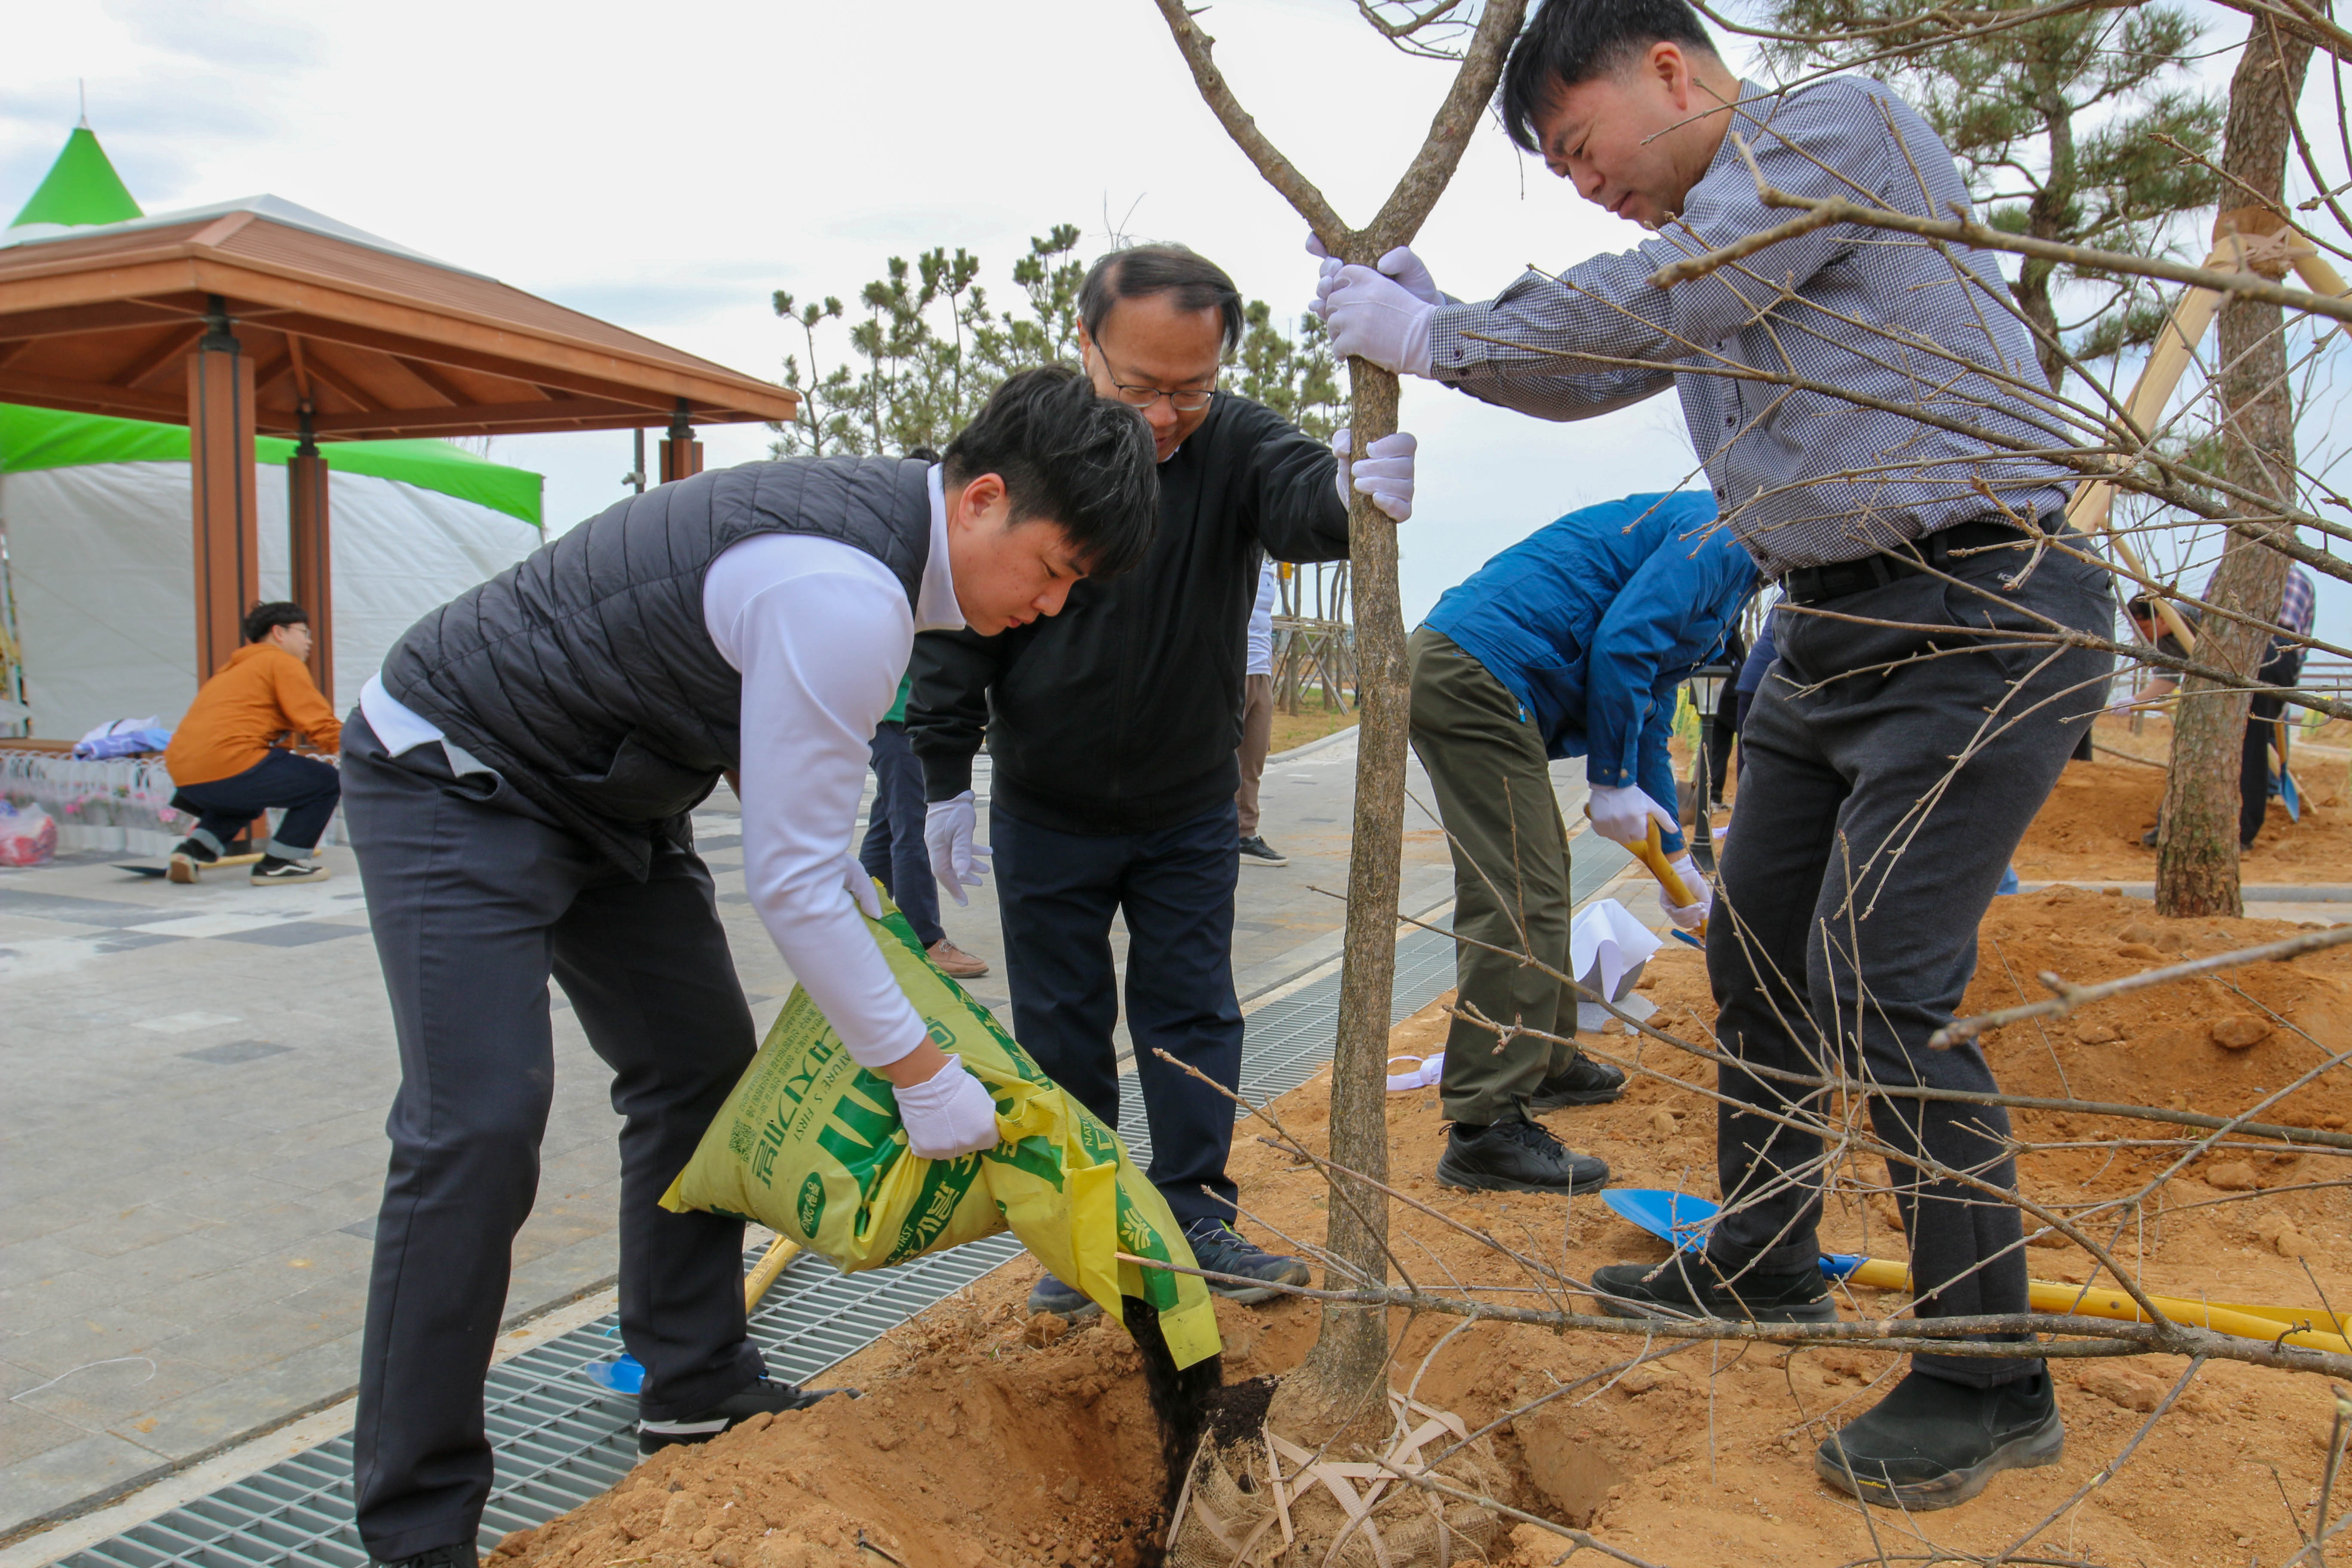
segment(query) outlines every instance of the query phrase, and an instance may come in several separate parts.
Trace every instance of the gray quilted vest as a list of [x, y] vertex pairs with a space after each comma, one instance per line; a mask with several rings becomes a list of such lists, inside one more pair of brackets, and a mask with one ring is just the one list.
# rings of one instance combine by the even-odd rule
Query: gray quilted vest
[[646, 874], [656, 834], [688, 842], [685, 816], [739, 761], [740, 675], [722, 658], [704, 626], [702, 587], [710, 563], [735, 542], [764, 532], [805, 533], [838, 540], [880, 559], [916, 604], [931, 540], [927, 464], [912, 459], [833, 458], [755, 463], [705, 473], [626, 500], [425, 617], [396, 643], [382, 668], [385, 689], [492, 768], [530, 803], [585, 837], [640, 879]]

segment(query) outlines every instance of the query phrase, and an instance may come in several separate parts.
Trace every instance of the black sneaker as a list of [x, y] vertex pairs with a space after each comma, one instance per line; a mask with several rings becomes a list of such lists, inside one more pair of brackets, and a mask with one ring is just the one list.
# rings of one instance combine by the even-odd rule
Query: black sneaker
[[1282, 867], [1288, 863], [1286, 858], [1269, 846], [1261, 835], [1239, 840], [1238, 852], [1243, 861], [1268, 867]]
[[215, 852], [199, 841], [192, 838], [180, 842], [171, 852], [166, 873], [168, 881], [178, 884], [194, 884], [197, 880], [201, 868], [216, 864], [219, 858]]
[[1612, 1264], [1594, 1271], [1591, 1289], [1604, 1313], [1623, 1318], [1669, 1316], [1760, 1322], [1826, 1322], [1837, 1321], [1837, 1310], [1817, 1267], [1790, 1273], [1768, 1273], [1752, 1268], [1727, 1280], [1702, 1253], [1679, 1252], [1664, 1264]]
[[270, 885], [326, 880], [331, 875], [330, 869], [322, 863], [313, 860], [298, 861], [266, 855], [252, 869], [249, 879], [253, 885]]
[[1969, 1388], [1915, 1369], [1877, 1406], [1822, 1441], [1814, 1463], [1822, 1479], [1869, 1503], [1919, 1512], [1955, 1506], [1977, 1496], [1999, 1470], [2056, 1465], [2063, 1454], [2063, 1426], [2047, 1371], [1989, 1389]]
[[1622, 1070], [1580, 1054], [1566, 1069], [1539, 1082], [1527, 1107], [1531, 1113], [1542, 1113], [1570, 1107], [1604, 1104], [1621, 1098], [1626, 1079]]
[[1549, 1192], [1570, 1194], [1601, 1187], [1610, 1180], [1610, 1169], [1602, 1160], [1570, 1150], [1544, 1127], [1515, 1114], [1485, 1127], [1455, 1121], [1434, 1172], [1440, 1185], [1465, 1190]]
[[650, 1455], [673, 1445], [703, 1443], [761, 1413], [778, 1414], [807, 1408], [832, 1394], [846, 1393], [858, 1397], [858, 1390], [837, 1388], [808, 1389], [788, 1382], [764, 1377], [708, 1410], [691, 1417], [675, 1421], [638, 1421], [638, 1446], [640, 1455]]
[[440, 1546], [399, 1560], [373, 1560], [377, 1568], [478, 1568], [479, 1561], [476, 1549], [470, 1544]]
[[1306, 1286], [1311, 1279], [1308, 1266], [1300, 1258], [1272, 1254], [1246, 1240], [1229, 1225], [1215, 1220], [1201, 1219], [1185, 1227], [1184, 1237], [1201, 1269], [1267, 1282], [1262, 1286], [1216, 1279], [1205, 1281], [1212, 1293], [1246, 1305], [1269, 1300], [1280, 1293], [1273, 1285]]

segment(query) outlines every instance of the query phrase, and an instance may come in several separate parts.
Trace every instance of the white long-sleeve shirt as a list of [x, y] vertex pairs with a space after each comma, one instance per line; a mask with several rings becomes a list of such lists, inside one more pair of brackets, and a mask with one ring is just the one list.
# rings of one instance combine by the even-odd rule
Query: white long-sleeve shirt
[[1263, 563], [1257, 595], [1247, 629], [1247, 660], [1244, 672], [1249, 675], [1271, 675], [1273, 633], [1271, 618], [1279, 602], [1279, 566], [1269, 558]]
[[[864, 924], [844, 880], [877, 724], [893, 703], [917, 631], [962, 626], [949, 563], [941, 476], [936, 466], [930, 473], [931, 544], [917, 605], [911, 612], [899, 580], [878, 559], [851, 545], [810, 535], [761, 533], [722, 552], [704, 576], [703, 622], [719, 653], [742, 676], [740, 780], [745, 889], [781, 954], [858, 1063], [872, 1068], [898, 1060], [921, 1044], [927, 1028], [902, 994]], [[371, 679], [360, 701], [371, 727], [394, 754], [442, 736]]]

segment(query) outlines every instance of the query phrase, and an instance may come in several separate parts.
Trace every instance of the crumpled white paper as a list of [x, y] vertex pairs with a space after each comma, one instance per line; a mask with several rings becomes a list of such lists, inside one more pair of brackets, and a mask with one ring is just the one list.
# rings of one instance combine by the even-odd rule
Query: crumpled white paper
[[[1588, 906], [1572, 921], [1570, 964], [1580, 984], [1607, 997], [1624, 1013], [1638, 1019], [1647, 1019], [1656, 1005], [1633, 991], [1647, 961], [1662, 945], [1660, 939], [1615, 900], [1601, 900]], [[1599, 1004], [1579, 1001], [1576, 1025], [1580, 1031], [1598, 1032], [1612, 1016]]]

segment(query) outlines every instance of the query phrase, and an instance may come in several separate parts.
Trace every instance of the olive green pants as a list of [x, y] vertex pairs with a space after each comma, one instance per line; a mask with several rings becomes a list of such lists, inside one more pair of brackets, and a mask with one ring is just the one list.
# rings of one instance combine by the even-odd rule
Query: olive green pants
[[[1542, 741], [1509, 690], [1479, 662], [1442, 634], [1423, 626], [1411, 636], [1411, 742], [1432, 784], [1456, 871], [1457, 1002], [1496, 1022], [1573, 1037], [1576, 999], [1572, 989], [1514, 956], [1524, 952], [1564, 974], [1570, 964], [1570, 886], [1567, 835], [1550, 784]], [[1577, 1055], [1572, 1046], [1521, 1037], [1499, 1047], [1495, 1031], [1457, 1016], [1449, 1031], [1441, 1084], [1442, 1110], [1449, 1120], [1484, 1126], [1523, 1106], [1542, 1079], [1568, 1068]]]

